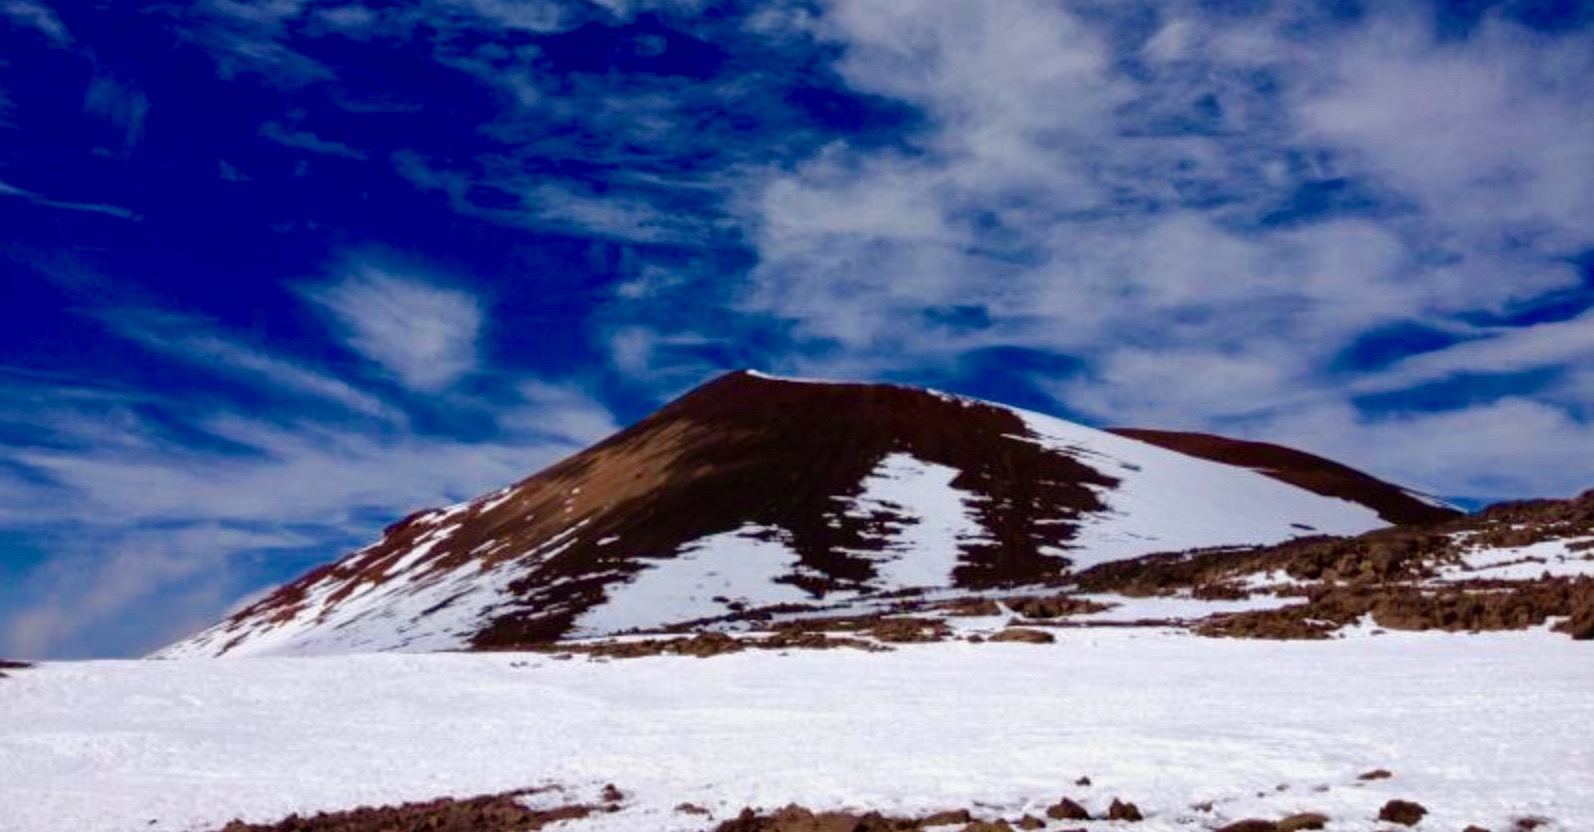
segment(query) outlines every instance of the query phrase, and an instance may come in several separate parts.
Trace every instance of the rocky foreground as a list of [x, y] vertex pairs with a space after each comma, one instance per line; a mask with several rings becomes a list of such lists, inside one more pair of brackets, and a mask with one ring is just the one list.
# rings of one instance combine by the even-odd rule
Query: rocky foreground
[[[983, 807], [944, 810], [914, 817], [893, 815], [876, 811], [814, 811], [794, 804], [774, 810], [743, 809], [732, 818], [717, 821], [708, 809], [687, 802], [676, 805], [675, 813], [700, 819], [707, 832], [999, 832], [1022, 830], [1051, 830], [1055, 832], [1087, 832], [1080, 822], [1107, 821], [1129, 828], [1148, 820], [1136, 803], [1115, 797], [1095, 815], [1075, 798], [1064, 796], [1038, 814], [1004, 817]], [[539, 800], [549, 789], [523, 791], [464, 799], [443, 799], [387, 807], [294, 816], [273, 824], [247, 824], [236, 820], [219, 832], [526, 832], [621, 810], [627, 796], [612, 784], [605, 786], [598, 802], [543, 806]], [[1325, 829], [1334, 818], [1319, 812], [1300, 812], [1274, 819], [1251, 818], [1229, 821], [1210, 821], [1216, 800], [1192, 804], [1176, 821], [1184, 828], [1217, 832], [1302, 832]], [[1429, 813], [1427, 807], [1410, 800], [1390, 799], [1379, 808], [1375, 819], [1394, 828], [1416, 827]], [[1514, 819], [1507, 832], [1525, 832], [1554, 824], [1548, 818], [1525, 816]], [[1388, 770], [1374, 769], [1357, 776], [1363, 782], [1392, 778]], [[1092, 782], [1084, 776], [1074, 783], [1076, 794]], [[1495, 832], [1472, 824], [1460, 832]]]

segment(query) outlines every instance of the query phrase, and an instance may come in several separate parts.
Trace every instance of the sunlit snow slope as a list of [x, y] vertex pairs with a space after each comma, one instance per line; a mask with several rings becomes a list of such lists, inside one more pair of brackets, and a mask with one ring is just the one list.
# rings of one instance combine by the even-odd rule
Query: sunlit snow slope
[[895, 386], [803, 382], [736, 372], [709, 383], [630, 428], [522, 482], [460, 505], [418, 513], [390, 527], [380, 541], [287, 585], [221, 623], [158, 654], [164, 658], [485, 648], [721, 620], [764, 607], [818, 607], [915, 587], [968, 590], [1046, 582], [1094, 564], [1160, 551], [1275, 542], [1307, 534], [1356, 534], [1396, 520], [1438, 519], [1450, 514], [1394, 486], [1298, 451], [1267, 467], [1230, 463], [1032, 413], [929, 391]]

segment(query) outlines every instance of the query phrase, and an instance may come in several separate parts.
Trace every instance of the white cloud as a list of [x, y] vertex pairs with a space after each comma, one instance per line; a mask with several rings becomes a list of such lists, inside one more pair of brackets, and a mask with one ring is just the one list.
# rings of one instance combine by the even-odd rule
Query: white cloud
[[[1585, 93], [1594, 60], [1594, 33], [1538, 34], [1490, 17], [1470, 39], [1441, 45], [1428, 18], [1379, 8], [1357, 21], [1331, 21], [1312, 4], [1280, 3], [1254, 14], [1220, 14], [1193, 3], [1160, 6], [1161, 28], [1115, 27], [1116, 10], [1057, 3], [836, 1], [806, 27], [842, 48], [836, 68], [853, 89], [906, 101], [924, 112], [928, 127], [885, 149], [839, 142], [802, 164], [772, 169], [737, 206], [760, 257], [735, 308], [787, 323], [802, 352], [785, 363], [826, 376], [943, 371], [974, 349], [1015, 346], [1078, 358], [1084, 370], [1063, 380], [1038, 380], [1065, 408], [1109, 422], [1242, 431], [1273, 415], [1345, 407], [1372, 388], [1394, 390], [1463, 372], [1504, 373], [1527, 366], [1572, 369], [1587, 361], [1586, 320], [1516, 331], [1480, 332], [1464, 321], [1578, 285], [1568, 258], [1594, 245], [1594, 104]], [[1368, 332], [1414, 323], [1488, 338], [1410, 359], [1371, 379], [1345, 371], [1337, 359]], [[1535, 403], [1570, 418], [1593, 405], [1585, 375], [1569, 376]], [[1521, 495], [1546, 492], [1594, 470], [1578, 458], [1555, 458], [1525, 481]], [[649, 340], [630, 335], [614, 344], [637, 372], [646, 370]], [[948, 328], [936, 311], [973, 305], [981, 310], [979, 326]], [[1308, 187], [1343, 195], [1349, 208], [1327, 213], [1300, 194]], [[1404, 423], [1368, 418], [1341, 422], [1350, 437]]]
[[118, 206], [94, 203], [71, 202], [51, 199], [37, 193], [14, 186], [4, 181], [0, 181], [0, 196], [21, 198], [39, 206], [92, 213], [96, 213], [136, 222], [142, 219], [136, 212]]
[[1587, 34], [1559, 37], [1538, 34], [1491, 16], [1470, 39], [1435, 45], [1424, 20], [1381, 19], [1332, 51], [1314, 88], [1298, 96], [1295, 105], [1305, 137], [1351, 151], [1347, 167], [1372, 173], [1419, 200], [1424, 211], [1447, 230], [1493, 248], [1531, 235], [1536, 246], [1573, 253], [1594, 244], [1594, 142], [1594, 102], [1589, 102], [1587, 79], [1594, 74], [1594, 49]]
[[391, 372], [405, 387], [422, 392], [436, 392], [478, 370], [478, 342], [484, 322], [480, 300], [465, 291], [445, 287], [371, 263], [355, 261], [336, 282], [307, 290], [308, 297], [331, 313], [342, 327], [347, 346]]
[[159, 353], [227, 375], [245, 374], [267, 382], [273, 390], [316, 398], [342, 406], [354, 412], [393, 422], [403, 421], [402, 414], [378, 398], [339, 379], [242, 343], [217, 331], [203, 321], [175, 314], [120, 310], [106, 320], [112, 331]]
[[1479, 331], [1475, 338], [1446, 348], [1405, 358], [1383, 371], [1355, 382], [1352, 388], [1361, 393], [1384, 392], [1404, 389], [1465, 374], [1507, 374], [1556, 367], [1584, 368], [1594, 364], [1594, 310], [1569, 320]]
[[307, 14], [308, 0], [261, 0], [254, 2], [239, 0], [198, 0], [189, 6], [171, 6], [160, 9], [183, 21], [185, 25], [177, 30], [180, 36], [198, 43], [210, 53], [221, 77], [230, 79], [249, 72], [286, 87], [295, 87], [336, 78], [335, 73], [325, 65], [285, 45], [293, 25]]
[[564, 27], [567, 17], [563, 4], [550, 0], [440, 0], [441, 6], [473, 14], [504, 28], [522, 30], [541, 33], [558, 31]]
[[375, 11], [358, 3], [318, 9], [315, 13], [318, 20], [331, 29], [350, 36], [357, 36], [367, 31], [379, 22], [380, 15]]
[[[4, 390], [0, 419], [48, 432], [49, 443], [0, 448], [0, 525], [51, 541], [51, 560], [19, 584], [0, 590], [0, 654], [35, 656], [124, 654], [147, 650], [211, 620], [243, 593], [257, 589], [262, 561], [287, 551], [329, 560], [409, 511], [466, 499], [523, 478], [617, 429], [610, 413], [576, 386], [522, 378], [511, 396], [490, 408], [496, 433], [475, 441], [425, 435], [400, 424], [381, 430], [340, 420], [275, 422], [235, 407], [196, 411], [186, 403], [92, 391], [83, 396], [58, 388], [14, 387]], [[171, 438], [168, 419], [184, 423], [183, 438]], [[164, 410], [162, 418], [145, 415], [152, 406]]]
[[[229, 552], [300, 548], [312, 541], [291, 533], [259, 533], [206, 524], [179, 530], [133, 532], [108, 540], [94, 540], [105, 547], [84, 546], [58, 556], [24, 583], [25, 599], [16, 611], [4, 617], [5, 626], [0, 631], [0, 655], [32, 657], [99, 656], [108, 652], [136, 655], [157, 644], [166, 643], [213, 621], [216, 609], [240, 590], [241, 574], [225, 557]], [[142, 609], [142, 615], [128, 616], [129, 609]]]
[[343, 143], [323, 139], [308, 131], [291, 130], [272, 120], [263, 124], [259, 131], [261, 136], [282, 145], [324, 155], [330, 155], [359, 160], [368, 158], [365, 153]]
[[1524, 498], [1528, 496], [1572, 497], [1592, 486], [1584, 460], [1594, 458], [1594, 425], [1551, 403], [1520, 398], [1510, 398], [1451, 411], [1369, 416], [1341, 403], [1287, 412], [1250, 427], [1257, 435], [1334, 458], [1388, 479], [1430, 491], [1492, 501]]
[[85, 95], [84, 110], [108, 122], [123, 132], [121, 151], [124, 157], [132, 151], [142, 139], [150, 104], [147, 95], [141, 91], [110, 78], [102, 76], [94, 79], [90, 84]]
[[38, 0], [6, 0], [0, 3], [0, 15], [18, 25], [34, 29], [42, 33], [57, 47], [65, 47], [71, 45], [72, 37], [54, 10]]

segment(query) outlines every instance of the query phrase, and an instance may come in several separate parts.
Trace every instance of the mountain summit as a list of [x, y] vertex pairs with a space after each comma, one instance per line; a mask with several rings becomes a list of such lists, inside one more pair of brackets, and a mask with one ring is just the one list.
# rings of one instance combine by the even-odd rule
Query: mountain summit
[[1196, 434], [1147, 431], [1108, 432], [1009, 407], [910, 387], [789, 380], [740, 371], [715, 379], [612, 437], [514, 485], [458, 505], [416, 513], [389, 527], [379, 541], [293, 581], [206, 631], [157, 653], [167, 657], [486, 648], [721, 620], [754, 611], [812, 612], [904, 591], [960, 591], [1052, 583], [1089, 566], [1155, 552], [1272, 543], [1309, 534], [1355, 534], [1388, 524], [1443, 519], [1454, 511], [1344, 466], [1287, 448]]

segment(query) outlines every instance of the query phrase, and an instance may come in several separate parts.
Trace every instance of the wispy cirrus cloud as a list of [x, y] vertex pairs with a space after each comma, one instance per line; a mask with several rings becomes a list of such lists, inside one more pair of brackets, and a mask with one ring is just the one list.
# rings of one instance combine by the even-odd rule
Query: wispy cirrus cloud
[[166, 10], [187, 24], [178, 29], [179, 35], [204, 47], [216, 62], [218, 74], [229, 79], [252, 73], [275, 84], [292, 88], [335, 79], [336, 73], [323, 63], [289, 46], [287, 42], [298, 26], [302, 26], [310, 3], [306, 0], [262, 0], [256, 3], [237, 0], [198, 0], [191, 5]]
[[337, 405], [356, 413], [392, 422], [403, 421], [402, 413], [393, 406], [345, 381], [230, 336], [212, 323], [191, 316], [157, 310], [118, 309], [115, 313], [106, 315], [106, 325], [114, 332], [166, 357], [229, 377], [246, 377], [276, 392], [316, 399]]
[[4, 0], [0, 5], [0, 17], [4, 17], [16, 25], [33, 29], [41, 33], [56, 47], [64, 48], [72, 45], [73, 39], [62, 21], [51, 7], [37, 0]]
[[261, 136], [284, 146], [308, 151], [317, 154], [335, 156], [358, 160], [364, 160], [368, 158], [366, 153], [341, 142], [324, 139], [311, 132], [303, 130], [292, 130], [275, 121], [271, 121], [262, 125], [260, 132]]
[[96, 203], [75, 202], [52, 199], [37, 193], [0, 181], [0, 197], [13, 197], [25, 200], [38, 206], [91, 213], [96, 213], [136, 222], [142, 219], [140, 215], [133, 211], [119, 206]]
[[[309, 395], [386, 417], [397, 409], [350, 383], [266, 350], [244, 347], [241, 338], [210, 325], [200, 334], [191, 320], [181, 327], [118, 328], [119, 332], [171, 359], [203, 365], [247, 392], [198, 398], [179, 390], [156, 392], [73, 385], [67, 380], [12, 373], [0, 385], [0, 525], [49, 547], [51, 558], [0, 588], [0, 654], [29, 656], [124, 655], [146, 651], [212, 620], [241, 596], [281, 577], [286, 562], [307, 566], [335, 556], [368, 538], [395, 518], [421, 507], [465, 499], [517, 480], [617, 429], [610, 411], [575, 383], [514, 376], [490, 399], [461, 403], [487, 419], [467, 438], [418, 430], [407, 418], [353, 419], [340, 409], [261, 408], [262, 399]], [[174, 329], [190, 331], [180, 338], [161, 335]]]
[[415, 391], [435, 392], [476, 371], [479, 366], [479, 341], [485, 320], [481, 302], [474, 295], [396, 270], [378, 262], [355, 257], [332, 283], [305, 288], [305, 296], [328, 312], [342, 329], [344, 342], [349, 348], [391, 373], [401, 384]]
[[85, 94], [84, 105], [85, 112], [101, 119], [122, 133], [120, 152], [124, 158], [141, 142], [150, 106], [149, 99], [145, 93], [108, 76], [100, 76], [91, 81]]
[[[1345, 17], [1317, 5], [1282, 2], [1229, 11], [1191, 2], [1105, 8], [1086, 4], [941, 2], [878, 4], [842, 0], [792, 24], [794, 37], [818, 37], [838, 47], [837, 71], [854, 90], [908, 102], [926, 115], [925, 127], [904, 145], [864, 146], [842, 139], [800, 164], [774, 168], [735, 203], [758, 257], [732, 309], [775, 319], [793, 339], [777, 361], [784, 369], [834, 376], [946, 377], [971, 356], [1005, 348], [1068, 357], [1070, 370], [1029, 378], [1067, 411], [1099, 421], [1234, 431], [1317, 443], [1325, 434], [1292, 428], [1292, 419], [1332, 412], [1350, 440], [1317, 446], [1394, 478], [1410, 477], [1388, 443], [1420, 441], [1422, 424], [1473, 424], [1486, 434], [1515, 411], [1493, 398], [1441, 413], [1403, 412], [1395, 399], [1366, 403], [1367, 388], [1401, 390], [1463, 373], [1511, 373], [1527, 365], [1562, 369], [1568, 382], [1518, 396], [1567, 440], [1594, 432], [1584, 417], [1594, 406], [1575, 382], [1586, 321], [1517, 321], [1481, 331], [1473, 321], [1586, 290], [1575, 259], [1594, 244], [1586, 200], [1594, 187], [1594, 160], [1581, 136], [1594, 128], [1578, 83], [1594, 50], [1589, 31], [1535, 32], [1492, 12], [1463, 38], [1439, 39], [1427, 7], [1405, 4]], [[1400, 325], [1458, 332], [1465, 344], [1399, 361], [1385, 372], [1347, 368], [1341, 358], [1368, 336]], [[1417, 466], [1422, 485], [1495, 496], [1501, 484], [1480, 468]], [[1511, 486], [1552, 494], [1594, 470], [1564, 457]]]

